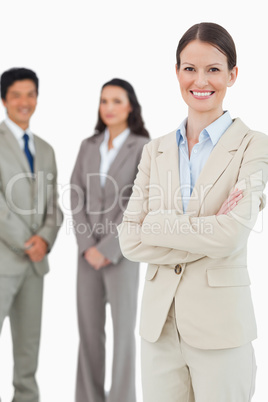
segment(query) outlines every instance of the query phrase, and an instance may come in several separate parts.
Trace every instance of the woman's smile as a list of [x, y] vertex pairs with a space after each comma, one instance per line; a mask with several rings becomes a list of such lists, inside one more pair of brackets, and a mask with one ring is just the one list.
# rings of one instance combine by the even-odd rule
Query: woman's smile
[[215, 92], [216, 91], [204, 91], [194, 90], [190, 90], [190, 91], [194, 97], [200, 100], [209, 99], [210, 99]]

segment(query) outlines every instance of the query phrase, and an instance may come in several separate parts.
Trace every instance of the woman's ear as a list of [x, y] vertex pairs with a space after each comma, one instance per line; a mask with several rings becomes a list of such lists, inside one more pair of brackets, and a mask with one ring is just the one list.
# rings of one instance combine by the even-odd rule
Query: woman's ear
[[178, 78], [179, 70], [179, 68], [176, 62], [175, 66], [175, 70], [177, 78]]
[[237, 78], [238, 72], [238, 68], [236, 65], [230, 72], [230, 78], [228, 83], [227, 86], [230, 87], [234, 84]]

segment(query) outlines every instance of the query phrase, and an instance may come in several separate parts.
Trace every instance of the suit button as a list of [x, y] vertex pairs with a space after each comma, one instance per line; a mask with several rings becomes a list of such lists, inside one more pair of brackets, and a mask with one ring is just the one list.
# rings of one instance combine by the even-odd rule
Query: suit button
[[179, 264], [176, 265], [174, 270], [177, 275], [181, 274], [182, 270], [182, 266]]

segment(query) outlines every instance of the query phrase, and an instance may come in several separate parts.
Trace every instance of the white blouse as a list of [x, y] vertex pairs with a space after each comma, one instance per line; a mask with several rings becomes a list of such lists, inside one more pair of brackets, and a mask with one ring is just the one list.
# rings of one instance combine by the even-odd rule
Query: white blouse
[[115, 137], [112, 142], [113, 146], [114, 147], [109, 150], [108, 148], [108, 144], [110, 136], [109, 130], [106, 127], [104, 135], [104, 139], [100, 146], [101, 161], [100, 166], [100, 182], [102, 187], [104, 187], [106, 180], [107, 174], [112, 163], [116, 157], [120, 149], [130, 133], [130, 129], [129, 128], [125, 129], [122, 133]]

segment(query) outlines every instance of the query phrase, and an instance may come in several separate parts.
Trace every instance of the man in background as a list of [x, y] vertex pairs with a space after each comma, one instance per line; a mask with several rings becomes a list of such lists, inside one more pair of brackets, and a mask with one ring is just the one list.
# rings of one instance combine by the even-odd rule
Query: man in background
[[30, 119], [34, 112], [37, 104], [38, 90], [38, 79], [34, 71], [24, 68], [13, 68], [4, 72], [1, 77], [1, 97], [8, 116], [0, 125], [0, 333], [5, 317], [9, 315], [13, 345], [14, 371], [13, 385], [15, 389], [13, 402], [39, 402], [39, 392], [35, 376], [37, 368], [40, 336], [43, 284], [43, 277], [49, 270], [47, 256], [53, 245], [62, 221], [62, 214], [57, 202], [57, 191], [56, 186], [57, 172], [54, 154], [52, 147], [40, 138], [32, 133], [29, 127]]

